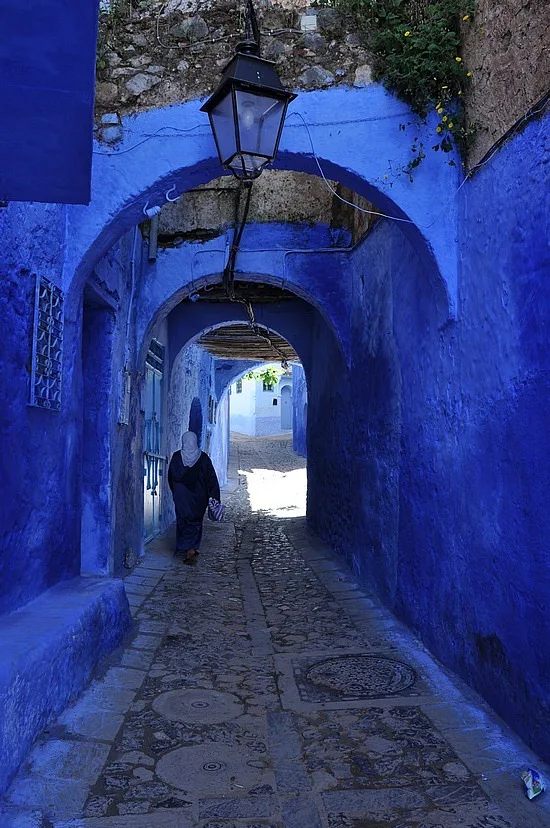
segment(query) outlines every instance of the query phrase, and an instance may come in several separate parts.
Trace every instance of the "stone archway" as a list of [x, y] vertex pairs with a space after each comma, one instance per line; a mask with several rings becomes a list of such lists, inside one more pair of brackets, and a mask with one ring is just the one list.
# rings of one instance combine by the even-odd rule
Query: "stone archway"
[[[429, 153], [412, 184], [405, 175], [394, 175], [391, 171], [407, 165], [411, 155], [410, 141], [399, 128], [400, 119], [416, 120], [403, 104], [378, 85], [359, 90], [343, 87], [300, 95], [288, 116], [276, 168], [320, 174], [319, 163], [324, 174], [340, 181], [368, 199], [397, 221], [429, 269], [438, 275], [444, 285], [451, 319], [455, 314], [457, 290], [456, 209], [451, 197], [458, 184], [458, 172], [441, 153]], [[72, 207], [69, 211], [70, 243], [67, 253], [67, 290], [75, 277], [76, 294], [91, 268], [126, 230], [143, 220], [145, 208], [158, 205], [218, 176], [220, 172], [213, 140], [197, 100], [179, 106], [145, 112], [124, 122], [131, 130], [116, 153], [105, 153], [98, 149], [94, 159], [91, 205], [86, 209]], [[436, 138], [433, 125], [418, 123], [418, 131], [425, 143]], [[331, 121], [330, 112], [339, 112], [338, 122]]]

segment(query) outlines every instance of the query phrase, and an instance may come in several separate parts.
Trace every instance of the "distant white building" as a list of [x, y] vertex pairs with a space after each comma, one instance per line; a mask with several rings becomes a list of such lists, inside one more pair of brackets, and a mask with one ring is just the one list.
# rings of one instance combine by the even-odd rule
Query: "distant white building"
[[[251, 379], [246, 376], [232, 384], [230, 400], [230, 430], [250, 436], [270, 436], [292, 431], [292, 376], [290, 372], [282, 375], [277, 383], [272, 386], [260, 379]], [[279, 367], [275, 364], [264, 367]]]

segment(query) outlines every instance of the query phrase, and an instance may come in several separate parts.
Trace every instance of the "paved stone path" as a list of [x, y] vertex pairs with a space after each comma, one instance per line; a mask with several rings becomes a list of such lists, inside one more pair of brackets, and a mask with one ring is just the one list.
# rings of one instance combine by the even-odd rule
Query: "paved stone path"
[[288, 439], [235, 439], [241, 481], [227, 496], [228, 522], [208, 526], [198, 565], [191, 567], [172, 557], [172, 532], [151, 544], [145, 560], [125, 581], [136, 624], [125, 646], [110, 658], [85, 694], [41, 738], [11, 788], [0, 818], [0, 828], [349, 828], [538, 828], [550, 825], [550, 792], [529, 803], [523, 796], [519, 773], [524, 765], [540, 762], [473, 695], [439, 667], [415, 640], [356, 583], [351, 573], [307, 528], [305, 521], [305, 463], [292, 453]]

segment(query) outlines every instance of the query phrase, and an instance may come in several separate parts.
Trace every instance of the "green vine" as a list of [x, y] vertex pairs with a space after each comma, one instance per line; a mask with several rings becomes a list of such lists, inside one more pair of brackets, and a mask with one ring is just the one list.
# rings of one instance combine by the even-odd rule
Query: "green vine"
[[[432, 149], [449, 153], [453, 146], [453, 138], [465, 158], [475, 129], [466, 121], [463, 98], [472, 74], [465, 65], [459, 53], [461, 41], [461, 28], [469, 23], [474, 11], [474, 0], [374, 0], [333, 0], [334, 4], [343, 12], [354, 16], [374, 59], [374, 76], [410, 106], [415, 113], [425, 118], [430, 110], [435, 109], [440, 118], [436, 128], [441, 140]], [[425, 158], [424, 148], [417, 143], [414, 157], [406, 171], [410, 173]]]
[[285, 373], [284, 370], [272, 367], [264, 368], [266, 369], [251, 372], [246, 375], [248, 379], [260, 380], [270, 387], [276, 386], [280, 377]]

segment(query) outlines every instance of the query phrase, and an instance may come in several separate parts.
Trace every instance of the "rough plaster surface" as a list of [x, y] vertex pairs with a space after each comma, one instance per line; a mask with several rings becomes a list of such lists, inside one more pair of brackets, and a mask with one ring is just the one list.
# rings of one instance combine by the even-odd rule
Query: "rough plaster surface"
[[[450, 322], [444, 267], [439, 275], [424, 238], [412, 227], [381, 222], [354, 251], [284, 252], [306, 238], [303, 229], [253, 225], [239, 267], [242, 273], [294, 289], [300, 297], [293, 308], [264, 310], [257, 316], [295, 344], [308, 377], [308, 508], [311, 521], [379, 595], [420, 633], [440, 658], [459, 670], [542, 753], [548, 746], [547, 650], [532, 639], [547, 640], [548, 563], [544, 538], [548, 519], [547, 382], [548, 352], [546, 275], [549, 269], [547, 196], [548, 162], [547, 119], [532, 124], [506, 146], [460, 191], [460, 299], [458, 319]], [[5, 278], [0, 286], [5, 323], [2, 369], [3, 465], [1, 610], [8, 613], [56, 582], [79, 574], [83, 383], [80, 358], [82, 288], [109, 248], [142, 216], [146, 197], [161, 198], [172, 179], [182, 186], [215, 178], [212, 148], [204, 136], [194, 136], [184, 158], [169, 144], [148, 143], [116, 159], [96, 159], [96, 198], [88, 210], [11, 205], [1, 216]], [[165, 334], [171, 360], [206, 327], [244, 318], [244, 310], [182, 301], [197, 279], [218, 278], [225, 245], [215, 240], [198, 248], [191, 244], [164, 252], [154, 266], [136, 264], [136, 305], [130, 317], [131, 351], [144, 352], [152, 331], [168, 313]], [[356, 124], [337, 135], [332, 127], [320, 123], [314, 134], [328, 166], [365, 191], [378, 186], [390, 206], [434, 227], [427, 232], [440, 263], [453, 258], [457, 226], [441, 218], [442, 199], [456, 179], [432, 157], [415, 183], [373, 184], [386, 162], [364, 150], [366, 131]], [[41, 269], [67, 287], [65, 406], [59, 416], [26, 408], [33, 273]], [[142, 470], [142, 430], [137, 369], [144, 364], [136, 354], [129, 426], [116, 425], [117, 399], [113, 389], [110, 419], [116, 549], [120, 556], [125, 539], [139, 544]], [[113, 383], [123, 365], [133, 243], [128, 235], [121, 241], [119, 265], [113, 254], [98, 270], [99, 289], [117, 305], [112, 367]], [[375, 88], [360, 99], [345, 89], [307, 98], [310, 116], [319, 115], [327, 100], [365, 116], [384, 101], [390, 117], [398, 112], [390, 96]], [[313, 171], [306, 139], [294, 132], [281, 156], [291, 167]], [[370, 146], [387, 150], [388, 122], [377, 122]], [[193, 105], [162, 114], [182, 124], [197, 115]], [[159, 113], [148, 113], [143, 128], [160, 125]], [[312, 228], [307, 243], [321, 236]], [[58, 256], [66, 241], [66, 259]]]
[[464, 27], [463, 57], [472, 73], [472, 83], [466, 99], [468, 118], [479, 125], [469, 163], [476, 163], [504, 133], [530, 109], [548, 90], [550, 71], [550, 5], [544, 0], [476, 0], [476, 9], [473, 21]]
[[[227, 468], [228, 444], [227, 413], [225, 406], [218, 408], [216, 423], [208, 422], [209, 397], [217, 400], [215, 388], [215, 360], [201, 348], [192, 344], [183, 349], [174, 345], [174, 333], [171, 331], [171, 344], [170, 351], [173, 364], [170, 374], [170, 386], [167, 395], [166, 438], [166, 456], [170, 459], [173, 453], [181, 448], [181, 437], [186, 430], [194, 430], [200, 422], [199, 444], [202, 450], [207, 452], [211, 457], [221, 485], [225, 483]], [[163, 487], [164, 507], [162, 525], [169, 526], [175, 518], [171, 494], [165, 478]]]
[[125, 631], [132, 622], [122, 581], [79, 579], [54, 587], [18, 611], [3, 617], [0, 621], [0, 757], [0, 792], [4, 791], [39, 732], [57, 716], [86, 686], [99, 659], [119, 644]]
[[[304, 222], [331, 225], [334, 196], [319, 177], [290, 172], [266, 170], [253, 186], [248, 218], [249, 222]], [[223, 226], [233, 226], [238, 183], [231, 177], [227, 176], [210, 182], [194, 191], [186, 194], [176, 202], [167, 204], [163, 207], [159, 221], [159, 233], [161, 244], [173, 244], [194, 234], [199, 238], [213, 232], [218, 233]]]
[[[306, 93], [293, 102], [281, 140], [277, 168], [318, 175], [319, 170], [311, 149], [307, 124], [325, 174], [396, 217], [405, 218], [403, 229], [422, 254], [426, 269], [437, 267], [448, 291], [449, 315], [455, 314], [457, 301], [456, 202], [450, 195], [459, 187], [458, 166], [449, 166], [450, 156], [439, 153], [428, 153], [412, 182], [400, 171], [411, 159], [411, 133], [418, 134], [425, 144], [437, 139], [435, 120], [422, 125], [410, 119], [411, 126], [404, 131], [398, 126], [407, 114], [402, 104], [377, 84], [363, 91], [340, 87], [322, 92]], [[100, 149], [94, 157], [93, 190], [99, 195], [86, 211], [72, 209], [69, 220], [70, 231], [66, 273], [76, 275], [70, 288], [77, 293], [87, 274], [124, 231], [143, 220], [143, 208], [164, 205], [167, 193], [172, 197], [219, 177], [220, 169], [214, 142], [197, 101], [160, 110], [148, 111], [124, 120], [124, 138], [115, 156], [105, 155]], [[336, 111], [341, 122], [336, 130], [330, 113]], [[167, 135], [173, 133], [179, 140], [168, 140]]]
[[[59, 473], [59, 457], [65, 457], [75, 436], [75, 423], [60, 428], [59, 414], [28, 407], [36, 273], [60, 286], [63, 262], [57, 253], [64, 243], [65, 208], [55, 206], [11, 204], [9, 208], [0, 211], [0, 270], [2, 275], [0, 289], [0, 309], [2, 313], [2, 347], [0, 353], [0, 407], [3, 493], [0, 506], [0, 614], [21, 605], [60, 580], [79, 574], [79, 563], [67, 548], [64, 538], [69, 537], [69, 550], [74, 540], [74, 519], [65, 484], [64, 472]], [[74, 461], [67, 456], [69, 469]], [[69, 339], [65, 348], [74, 347]]]
[[[326, 383], [320, 396], [315, 370], [311, 373], [308, 444], [310, 517], [323, 534], [352, 561], [358, 574], [417, 631], [436, 655], [462, 674], [543, 755], [547, 755], [548, 694], [542, 677], [550, 670], [546, 649], [529, 643], [532, 629], [546, 637], [549, 622], [545, 610], [549, 573], [544, 537], [547, 522], [548, 450], [545, 422], [549, 391], [545, 277], [550, 262], [548, 217], [543, 193], [548, 186], [547, 148], [540, 144], [540, 125], [533, 124], [503, 149], [462, 194], [462, 305], [458, 322], [445, 326], [443, 300], [400, 233], [387, 224], [380, 225], [355, 253], [356, 281], [353, 307], [351, 384], [332, 370], [330, 358], [322, 368], [336, 395], [328, 404]], [[340, 434], [342, 472], [323, 460], [324, 475], [341, 474], [341, 489], [319, 482], [319, 462], [337, 430]], [[332, 413], [317, 423], [322, 405]], [[518, 211], [504, 209], [512, 200]], [[533, 188], [527, 196], [526, 180]]]

